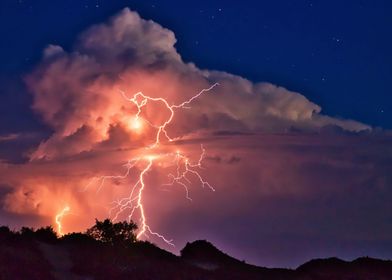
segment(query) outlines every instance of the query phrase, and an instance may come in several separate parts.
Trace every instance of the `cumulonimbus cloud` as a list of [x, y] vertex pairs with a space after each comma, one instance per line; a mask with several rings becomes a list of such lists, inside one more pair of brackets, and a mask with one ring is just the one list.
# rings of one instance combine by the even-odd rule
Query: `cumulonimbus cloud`
[[[112, 136], [110, 132], [123, 129], [126, 143], [137, 145], [137, 137], [126, 129], [128, 120], [134, 113], [135, 108], [126, 102], [120, 91], [131, 94], [140, 91], [148, 95], [165, 97], [171, 103], [179, 103], [201, 89], [209, 86], [213, 83], [220, 83], [219, 87], [193, 104], [191, 110], [179, 111], [171, 130], [177, 137], [203, 130], [267, 131], [278, 132], [294, 129], [316, 131], [325, 126], [331, 125], [350, 131], [359, 131], [371, 128], [366, 125], [355, 121], [338, 119], [321, 114], [321, 108], [300, 94], [269, 83], [254, 83], [241, 77], [220, 71], [201, 70], [192, 63], [185, 63], [175, 48], [176, 39], [173, 32], [152, 21], [143, 20], [137, 13], [126, 8], [106, 23], [93, 26], [81, 34], [73, 50], [67, 53], [61, 46], [50, 45], [45, 49], [43, 60], [34, 73], [29, 76], [27, 80], [34, 97], [33, 108], [54, 131], [53, 135], [41, 144], [33, 154], [31, 159], [46, 158], [53, 158], [64, 155], [72, 155], [92, 149]], [[157, 113], [155, 108], [154, 119], [165, 113]], [[69, 149], [62, 149], [65, 144]]]

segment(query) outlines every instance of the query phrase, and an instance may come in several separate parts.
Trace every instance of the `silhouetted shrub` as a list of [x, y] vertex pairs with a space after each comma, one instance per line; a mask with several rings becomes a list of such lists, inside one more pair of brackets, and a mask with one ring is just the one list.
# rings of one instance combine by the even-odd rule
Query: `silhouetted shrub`
[[129, 222], [122, 222], [114, 223], [109, 219], [105, 219], [104, 221], [100, 221], [96, 219], [96, 223], [94, 226], [87, 230], [86, 234], [97, 240], [106, 243], [114, 244], [127, 243], [131, 243], [136, 241], [136, 236], [134, 232], [137, 228], [137, 225], [133, 221]]

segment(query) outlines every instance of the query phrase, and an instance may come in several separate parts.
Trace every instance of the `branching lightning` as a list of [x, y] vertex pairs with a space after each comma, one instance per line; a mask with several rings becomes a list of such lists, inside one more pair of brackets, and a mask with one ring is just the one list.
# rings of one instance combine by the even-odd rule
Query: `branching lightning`
[[166, 130], [167, 125], [171, 123], [174, 117], [175, 113], [175, 109], [184, 108], [190, 108], [186, 106], [194, 100], [201, 96], [202, 94], [211, 90], [219, 84], [217, 82], [210, 87], [202, 90], [197, 94], [193, 96], [189, 99], [177, 105], [169, 105], [168, 101], [160, 96], [156, 98], [144, 95], [142, 92], [138, 92], [131, 97], [132, 98], [127, 97], [124, 91], [120, 91], [124, 98], [133, 103], [137, 108], [137, 112], [132, 122], [132, 126], [136, 128], [140, 128], [140, 120], [139, 122], [141, 112], [143, 107], [146, 106], [149, 101], [156, 102], [160, 102], [170, 111], [170, 116], [164, 121], [162, 125], [158, 126], [152, 125], [149, 121], [149, 124], [158, 129], [157, 130], [155, 142], [148, 148], [153, 148], [159, 145], [162, 132], [167, 139], [167, 140], [171, 142], [175, 140], [169, 136]]
[[[176, 169], [176, 174], [167, 174], [171, 181], [164, 185], [171, 185], [178, 184], [184, 188], [187, 199], [191, 201], [189, 194], [189, 188], [192, 178], [198, 180], [203, 187], [207, 187], [214, 191], [216, 190], [200, 175], [199, 170], [203, 168], [202, 164], [205, 154], [205, 149], [201, 144], [201, 153], [197, 162], [193, 162], [184, 154], [179, 151], [167, 153], [152, 153], [161, 143], [162, 137], [165, 141], [172, 142], [178, 138], [171, 138], [166, 129], [169, 124], [173, 121], [176, 110], [185, 108], [189, 109], [188, 105], [204, 93], [210, 91], [219, 84], [217, 82], [210, 87], [202, 90], [198, 93], [180, 104], [170, 105], [168, 101], [161, 97], [151, 97], [139, 92], [129, 98], [124, 91], [120, 91], [125, 99], [135, 105], [137, 110], [135, 115], [130, 124], [130, 127], [135, 130], [141, 130], [141, 115], [144, 107], [150, 102], [159, 102], [168, 110], [169, 116], [159, 125], [155, 125], [148, 120], [144, 119], [142, 121], [146, 122], [156, 130], [153, 143], [145, 148], [141, 156], [129, 159], [124, 166], [126, 169], [124, 175], [110, 176], [102, 176], [93, 178], [86, 188], [93, 183], [98, 183], [97, 191], [101, 190], [107, 180], [118, 179], [125, 179], [129, 177], [133, 169], [138, 170], [138, 178], [136, 182], [132, 187], [129, 195], [125, 197], [113, 202], [113, 206], [110, 210], [109, 214], [115, 220], [125, 211], [129, 211], [128, 220], [131, 220], [136, 210], [140, 217], [140, 229], [137, 234], [138, 239], [144, 236], [148, 238], [151, 234], [161, 239], [168, 244], [174, 246], [171, 240], [156, 232], [152, 231], [148, 224], [143, 203], [143, 192], [146, 188], [145, 177], [157, 161], [172, 162]], [[59, 234], [61, 234], [61, 212], [56, 219]]]

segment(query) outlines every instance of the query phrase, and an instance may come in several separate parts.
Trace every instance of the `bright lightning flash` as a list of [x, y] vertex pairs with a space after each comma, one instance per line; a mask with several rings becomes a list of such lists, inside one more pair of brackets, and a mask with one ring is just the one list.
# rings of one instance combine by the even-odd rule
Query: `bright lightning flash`
[[140, 132], [142, 128], [142, 121], [138, 118], [134, 118], [130, 123], [130, 127], [133, 131]]
[[62, 220], [66, 214], [70, 211], [70, 207], [69, 206], [65, 206], [55, 217], [55, 221], [57, 225], [57, 233], [61, 236], [65, 235], [64, 234], [62, 230]]
[[[123, 175], [95, 177], [88, 185], [93, 182], [100, 183], [97, 190], [98, 191], [102, 188], [106, 180], [113, 179], [126, 179], [130, 174], [133, 167], [139, 171], [138, 179], [131, 189], [129, 196], [125, 197], [113, 202], [114, 206], [110, 210], [110, 214], [114, 220], [118, 219], [120, 214], [127, 210], [129, 211], [128, 220], [131, 220], [136, 210], [139, 212], [141, 228], [137, 234], [138, 240], [143, 236], [148, 238], [149, 233], [161, 239], [168, 244], [174, 246], [171, 240], [166, 239], [162, 234], [152, 231], [148, 224], [143, 204], [143, 192], [146, 188], [145, 179], [146, 175], [151, 169], [156, 161], [165, 161], [173, 164], [176, 168], [176, 174], [167, 174], [171, 181], [165, 185], [172, 185], [177, 184], [183, 187], [185, 190], [187, 200], [191, 200], [188, 187], [191, 183], [192, 178], [198, 180], [203, 187], [207, 186], [213, 191], [215, 190], [208, 182], [203, 179], [198, 170], [202, 168], [202, 163], [205, 153], [205, 149], [201, 145], [201, 154], [197, 162], [193, 162], [184, 154], [179, 151], [167, 153], [152, 153], [153, 149], [158, 147], [162, 143], [161, 138], [171, 143], [178, 138], [171, 138], [168, 134], [166, 128], [173, 120], [177, 109], [185, 108], [189, 109], [188, 105], [204, 93], [210, 91], [219, 84], [217, 82], [210, 87], [202, 90], [198, 93], [180, 104], [170, 106], [168, 101], [161, 97], [151, 97], [138, 92], [129, 98], [122, 90], [121, 93], [125, 99], [136, 106], [137, 111], [129, 127], [139, 132], [142, 127], [142, 121], [153, 127], [156, 131], [154, 142], [145, 148], [143, 155], [129, 159], [125, 165], [126, 171]], [[154, 125], [146, 119], [141, 120], [140, 115], [143, 109], [150, 102], [155, 102], [163, 104], [170, 114], [160, 125]], [[61, 231], [61, 223], [58, 222], [59, 234]]]

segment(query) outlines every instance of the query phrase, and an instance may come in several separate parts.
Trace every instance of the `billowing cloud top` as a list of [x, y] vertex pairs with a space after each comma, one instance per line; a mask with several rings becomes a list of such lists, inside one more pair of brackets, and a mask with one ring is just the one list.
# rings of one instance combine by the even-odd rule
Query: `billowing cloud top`
[[[294, 129], [316, 131], [325, 126], [336, 126], [349, 131], [359, 131], [371, 128], [355, 121], [337, 119], [320, 114], [321, 108], [307, 99], [302, 95], [268, 83], [254, 83], [241, 77], [218, 71], [200, 70], [193, 63], [184, 63], [174, 47], [176, 40], [173, 32], [152, 21], [144, 20], [136, 13], [126, 8], [106, 23], [93, 26], [81, 35], [73, 51], [68, 53], [59, 46], [49, 45], [44, 52], [44, 58], [38, 69], [27, 79], [34, 96], [34, 109], [41, 114], [46, 123], [53, 128], [54, 134], [33, 153], [32, 159], [57, 157], [63, 155], [71, 155], [91, 150], [104, 142], [117, 146], [129, 144], [136, 145], [140, 141], [126, 129], [129, 118], [134, 112], [134, 108], [126, 102], [120, 91], [131, 94], [141, 91], [150, 96], [160, 96], [166, 98], [171, 104], [180, 103], [199, 90], [217, 82], [221, 85], [201, 100], [192, 104], [192, 110], [180, 111], [170, 131], [177, 136], [213, 130], [244, 131], [271, 131], [278, 132]], [[63, 150], [63, 144], [69, 148]]]

